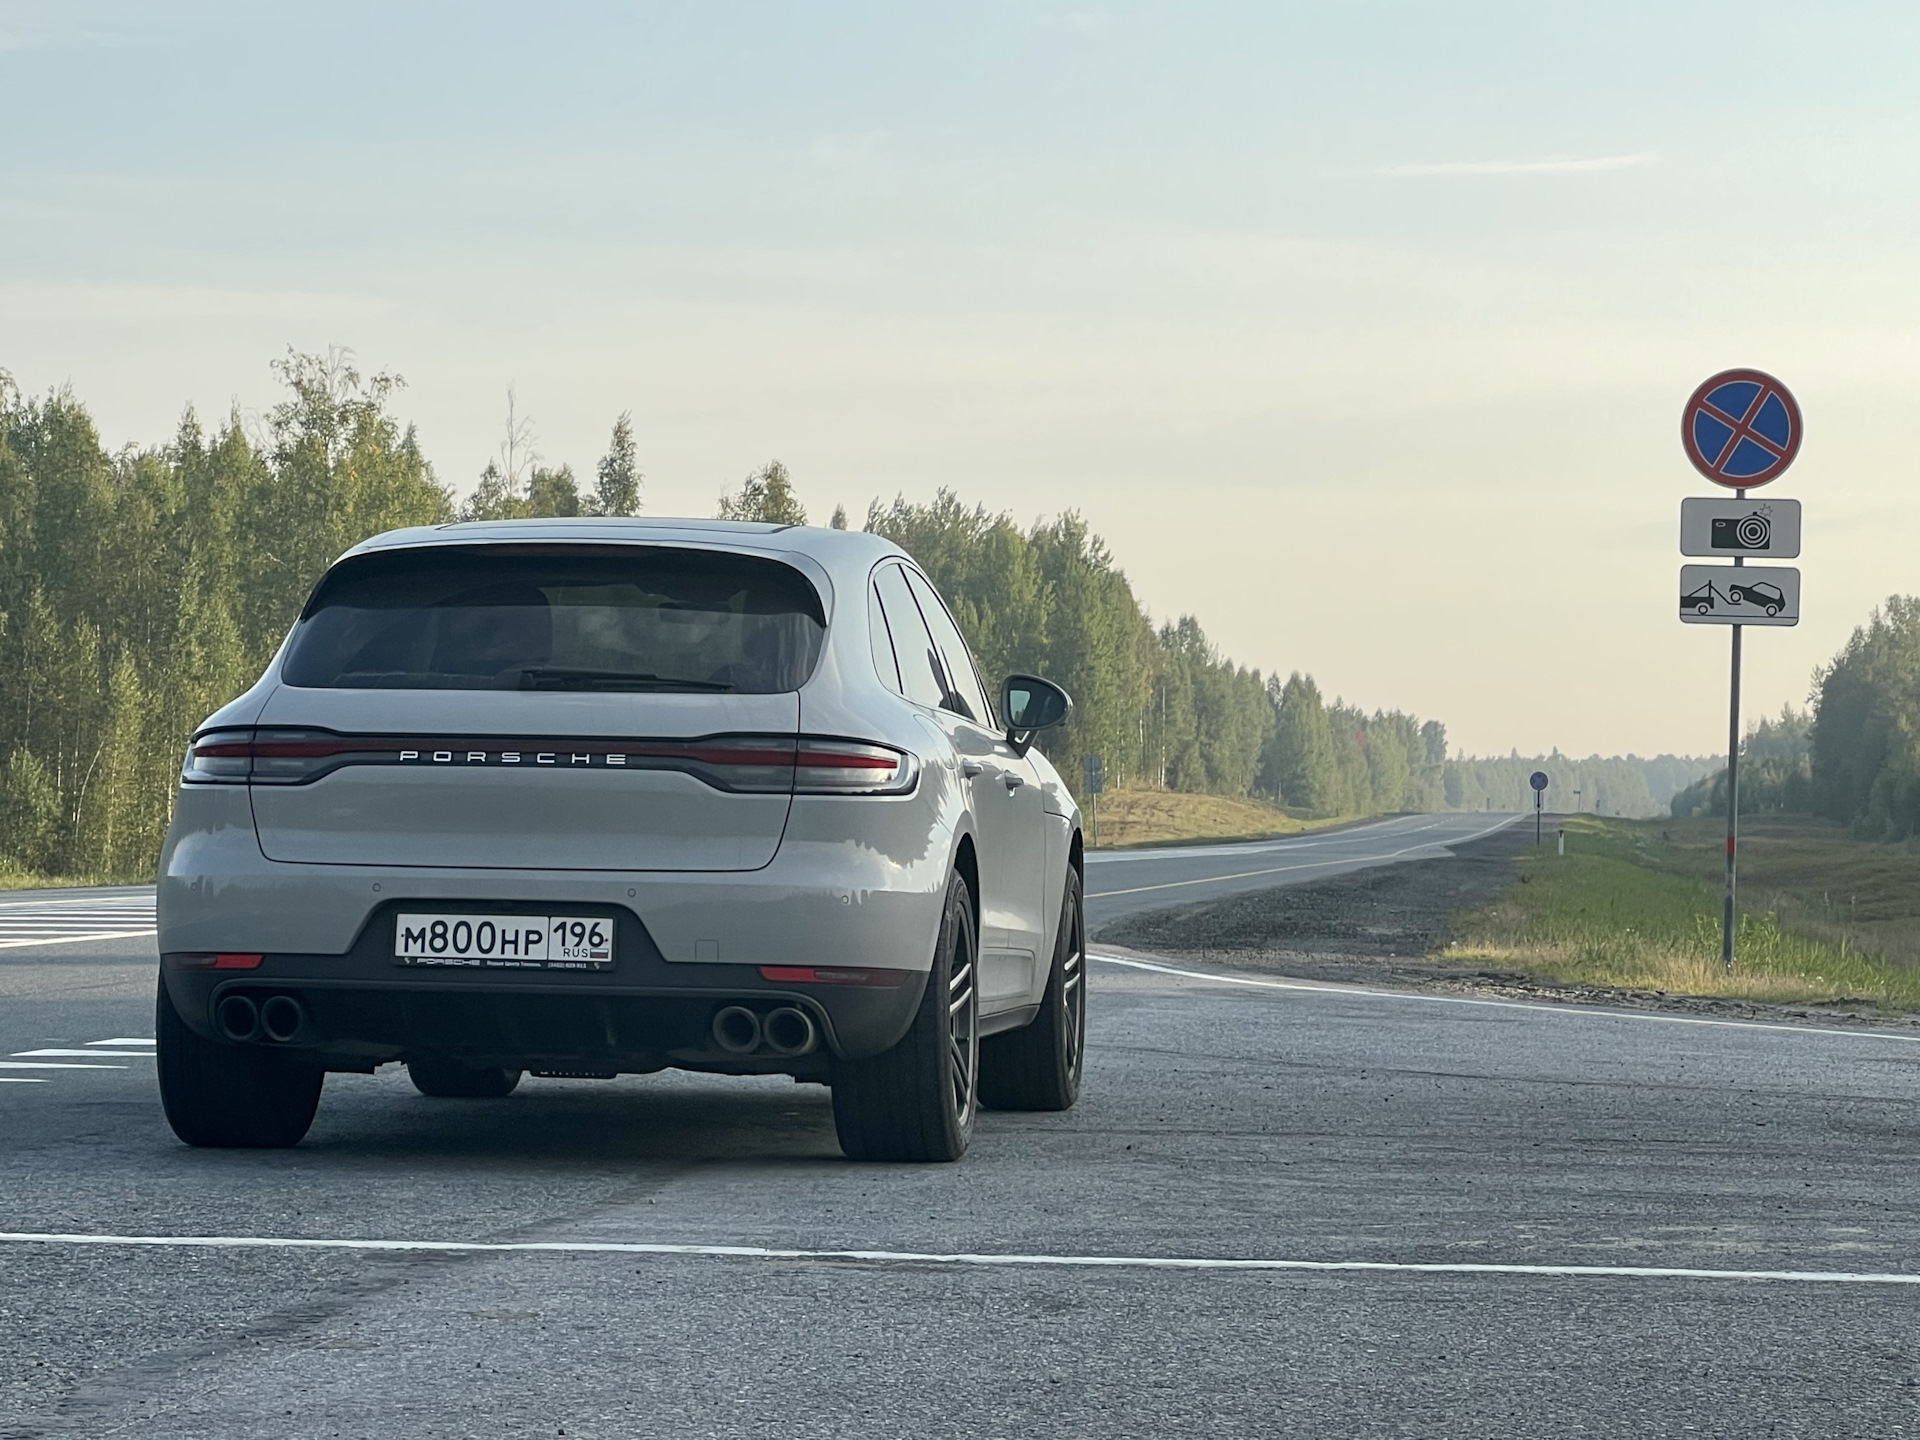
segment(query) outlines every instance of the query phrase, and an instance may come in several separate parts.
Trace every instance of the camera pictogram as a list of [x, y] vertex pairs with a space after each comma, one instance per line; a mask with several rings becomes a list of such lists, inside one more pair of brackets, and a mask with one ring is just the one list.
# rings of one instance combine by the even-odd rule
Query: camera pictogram
[[1766, 511], [1758, 509], [1746, 515], [1735, 517], [1716, 517], [1711, 520], [1710, 545], [1715, 550], [1754, 551], [1769, 549], [1772, 541], [1772, 517]]

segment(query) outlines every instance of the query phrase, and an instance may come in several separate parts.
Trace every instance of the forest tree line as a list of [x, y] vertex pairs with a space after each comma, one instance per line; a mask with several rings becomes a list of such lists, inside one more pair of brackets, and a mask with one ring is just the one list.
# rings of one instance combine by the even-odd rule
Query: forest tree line
[[[525, 422], [510, 411], [505, 442], [463, 501], [437, 479], [413, 429], [394, 416], [398, 377], [362, 374], [344, 357], [291, 354], [275, 366], [285, 394], [264, 416], [205, 424], [189, 409], [166, 445], [108, 450], [83, 404], [66, 391], [25, 398], [0, 371], [0, 869], [27, 874], [128, 878], [151, 874], [193, 726], [252, 683], [281, 641], [317, 577], [345, 549], [382, 529], [463, 519], [637, 513], [643, 484], [630, 417], [619, 416], [590, 478], [540, 463]], [[1412, 809], [1519, 807], [1528, 761], [1450, 759], [1440, 722], [1324, 700], [1310, 676], [1265, 677], [1226, 658], [1191, 615], [1154, 625], [1102, 540], [1074, 513], [1024, 526], [943, 491], [930, 503], [873, 501], [863, 523], [913, 554], [949, 599], [990, 680], [1024, 670], [1055, 677], [1077, 698], [1073, 722], [1047, 739], [1049, 754], [1077, 787], [1084, 755], [1102, 755], [1109, 784], [1260, 797], [1317, 815], [1356, 815]], [[777, 460], [718, 498], [721, 516], [803, 523], [807, 516]], [[1623, 809], [1648, 792], [1620, 779]]]
[[[1846, 824], [1863, 840], [1903, 841], [1920, 832], [1920, 597], [1895, 595], [1858, 628], [1830, 663], [1816, 673], [1810, 713], [1785, 709], [1778, 719], [1762, 721], [1743, 741], [1739, 791], [1741, 813], [1780, 811], [1813, 814]], [[1726, 814], [1726, 775], [1724, 767], [1674, 800], [1675, 814]]]

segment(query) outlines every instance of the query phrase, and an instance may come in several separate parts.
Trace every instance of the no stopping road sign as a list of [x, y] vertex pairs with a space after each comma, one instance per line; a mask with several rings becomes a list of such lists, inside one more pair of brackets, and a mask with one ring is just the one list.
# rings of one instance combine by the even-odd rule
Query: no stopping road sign
[[1706, 478], [1729, 488], [1745, 489], [1769, 483], [1790, 467], [1800, 448], [1803, 428], [1798, 404], [1783, 384], [1763, 371], [1733, 368], [1710, 377], [1693, 392], [1683, 412], [1682, 441], [1689, 460]]

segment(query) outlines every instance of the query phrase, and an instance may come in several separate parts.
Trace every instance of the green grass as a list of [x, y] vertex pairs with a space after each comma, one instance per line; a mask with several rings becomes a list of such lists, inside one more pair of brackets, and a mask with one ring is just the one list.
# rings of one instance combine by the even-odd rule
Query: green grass
[[0, 869], [0, 890], [79, 888], [153, 883], [153, 875], [147, 874], [135, 877], [71, 876], [52, 876], [14, 870]]
[[[1137, 846], [1263, 839], [1344, 823], [1339, 819], [1313, 818], [1254, 799], [1132, 788], [1107, 792], [1098, 797], [1098, 846], [1103, 849]], [[1092, 802], [1082, 799], [1083, 813], [1092, 808]]]
[[[1763, 817], [1743, 825], [1737, 967], [1728, 974], [1720, 961], [1724, 821], [1623, 821], [1576, 817], [1565, 821], [1568, 854], [1557, 856], [1552, 839], [1521, 854], [1515, 884], [1494, 904], [1458, 917], [1448, 958], [1495, 962], [1554, 980], [1782, 1003], [1870, 1004], [1895, 1011], [1920, 1008], [1920, 849], [1853, 842], [1842, 830], [1802, 819]], [[1844, 912], [1832, 904], [1836, 893], [1850, 897]]]

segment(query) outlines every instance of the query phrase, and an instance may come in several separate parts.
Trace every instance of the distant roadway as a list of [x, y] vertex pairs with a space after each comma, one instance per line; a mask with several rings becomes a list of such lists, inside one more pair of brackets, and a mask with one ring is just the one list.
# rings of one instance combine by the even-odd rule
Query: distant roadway
[[1087, 857], [1086, 904], [1089, 929], [1096, 933], [1104, 923], [1129, 913], [1197, 902], [1229, 894], [1325, 879], [1345, 872], [1408, 860], [1445, 856], [1447, 847], [1487, 835], [1525, 818], [1517, 814], [1466, 813], [1402, 816], [1346, 828], [1256, 842], [1091, 851]]
[[[841, 1159], [822, 1087], [664, 1073], [609, 1081], [531, 1079], [506, 1101], [434, 1101], [415, 1094], [399, 1067], [330, 1079], [312, 1135], [294, 1151], [189, 1151], [165, 1129], [152, 1076], [153, 937], [137, 930], [139, 892], [0, 899], [0, 1437], [548, 1436], [601, 1440], [635, 1437], [1050, 1436], [1890, 1436], [1920, 1429], [1920, 1034], [1827, 1023], [1788, 1025], [1312, 984], [1135, 956], [1095, 959], [1086, 1092], [1070, 1113], [982, 1115], [972, 1151], [957, 1166], [866, 1166]], [[1268, 844], [1091, 856], [1091, 907], [1166, 903], [1442, 852], [1496, 817], [1415, 817]]]

